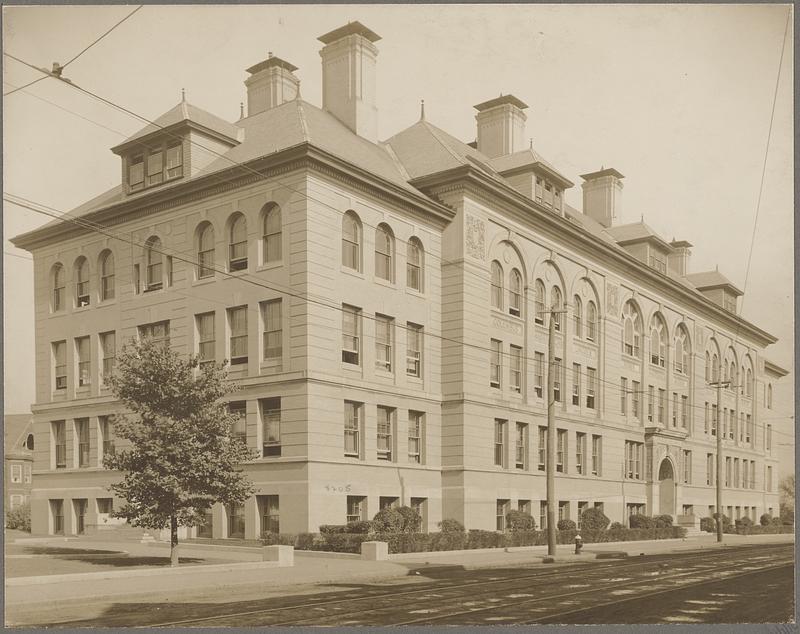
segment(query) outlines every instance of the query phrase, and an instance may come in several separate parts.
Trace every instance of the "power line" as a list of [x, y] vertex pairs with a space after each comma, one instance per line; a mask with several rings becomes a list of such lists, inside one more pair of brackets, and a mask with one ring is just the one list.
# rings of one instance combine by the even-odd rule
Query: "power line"
[[87, 51], [98, 43], [123, 23], [133, 16], [136, 13], [144, 7], [140, 5], [115, 24], [92, 42], [71, 59], [61, 66], [62, 70], [81, 56]]
[[[5, 97], [15, 93], [16, 92], [22, 90], [48, 78], [44, 76], [31, 81], [27, 83], [22, 86], [16, 87], [15, 86], [13, 90], [3, 93], [4, 98]], [[3, 81], [7, 84], [8, 82]]]

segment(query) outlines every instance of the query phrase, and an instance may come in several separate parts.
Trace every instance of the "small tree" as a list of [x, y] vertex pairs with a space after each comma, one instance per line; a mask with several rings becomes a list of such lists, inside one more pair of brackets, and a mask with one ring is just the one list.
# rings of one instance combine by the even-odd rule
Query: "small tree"
[[781, 479], [779, 486], [781, 505], [793, 511], [794, 510], [795, 490], [795, 474], [790, 474]]
[[236, 418], [221, 399], [237, 388], [228, 380], [224, 364], [200, 367], [196, 356], [185, 360], [167, 346], [147, 339], [126, 344], [118, 356], [115, 371], [108, 381], [112, 391], [132, 413], [114, 415], [115, 435], [130, 442], [131, 447], [105, 456], [104, 467], [124, 472], [123, 480], [109, 488], [126, 501], [113, 515], [127, 520], [133, 525], [155, 530], [171, 527], [171, 566], [178, 566], [178, 527], [202, 525], [204, 512], [216, 502], [238, 505], [251, 496], [255, 488], [236, 466], [257, 456], [231, 434]]

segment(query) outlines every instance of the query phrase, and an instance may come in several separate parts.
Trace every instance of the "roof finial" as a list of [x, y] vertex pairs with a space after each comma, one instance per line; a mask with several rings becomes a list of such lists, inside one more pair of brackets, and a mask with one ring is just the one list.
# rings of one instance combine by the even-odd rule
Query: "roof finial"
[[533, 147], [533, 139], [531, 138], [529, 138], [529, 147], [532, 151]]
[[644, 224], [644, 217], [642, 213], [641, 216], [641, 223]]
[[244, 117], [244, 106], [243, 102], [240, 102], [240, 119], [243, 119]]
[[425, 103], [423, 98], [421, 101], [420, 120], [420, 121], [424, 121], [425, 119]]
[[185, 88], [182, 88], [181, 91], [182, 95], [181, 97], [181, 101], [185, 103], [186, 101], [186, 93]]
[[299, 79], [297, 81], [297, 92], [295, 98], [295, 100], [301, 100], [301, 83]]

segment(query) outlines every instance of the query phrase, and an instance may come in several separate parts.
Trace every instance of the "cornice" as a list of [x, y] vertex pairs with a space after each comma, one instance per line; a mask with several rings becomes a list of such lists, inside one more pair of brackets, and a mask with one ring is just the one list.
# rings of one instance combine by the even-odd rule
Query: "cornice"
[[566, 218], [551, 211], [508, 186], [491, 178], [469, 165], [463, 165], [456, 168], [412, 180], [410, 184], [434, 197], [442, 193], [463, 190], [497, 208], [498, 202], [504, 212], [519, 222], [538, 232], [544, 230], [548, 239], [566, 244], [582, 253], [586, 253], [605, 260], [618, 267], [616, 273], [622, 278], [634, 276], [636, 283], [669, 296], [678, 304], [687, 305], [710, 321], [723, 325], [732, 331], [745, 334], [762, 347], [776, 342], [777, 338], [737, 315], [731, 313], [697, 293], [693, 293], [676, 281], [655, 271], [622, 249], [617, 249], [600, 240]]

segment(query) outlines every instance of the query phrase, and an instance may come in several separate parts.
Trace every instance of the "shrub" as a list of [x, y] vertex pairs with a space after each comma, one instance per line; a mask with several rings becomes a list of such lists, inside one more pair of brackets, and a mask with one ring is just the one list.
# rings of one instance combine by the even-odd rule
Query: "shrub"
[[794, 524], [794, 511], [791, 509], [781, 505], [780, 514], [780, 520], [782, 524], [786, 526], [790, 526]]
[[558, 531], [568, 531], [576, 529], [576, 523], [570, 519], [563, 519], [558, 521], [557, 526]]
[[505, 534], [499, 532], [474, 529], [471, 529], [468, 534], [466, 548], [470, 549], [491, 548], [498, 548], [506, 546]]
[[319, 530], [322, 535], [344, 533], [348, 533], [348, 525], [320, 525]]
[[22, 530], [27, 532], [31, 532], [31, 525], [30, 504], [26, 503], [22, 505], [10, 510], [6, 513], [6, 528], [13, 529]]
[[361, 544], [365, 541], [372, 541], [374, 536], [363, 533], [329, 533], [324, 535], [324, 543], [319, 546], [315, 546], [314, 549], [321, 549], [329, 552], [352, 553], [361, 553]]
[[[452, 529], [447, 531], [443, 530], [438, 533], [430, 533], [429, 549], [432, 551], [461, 550], [465, 548], [467, 543], [467, 537], [462, 525], [462, 531]], [[453, 520], [443, 520], [442, 525], [447, 521], [455, 521]]]
[[648, 529], [655, 528], [654, 522], [653, 518], [646, 515], [640, 514], [634, 514], [629, 517], [629, 524], [631, 529]]
[[[730, 519], [724, 513], [721, 517], [723, 532], [731, 532], [732, 527]], [[720, 516], [720, 513], [715, 513], [713, 517], [716, 521]], [[716, 526], [715, 529], [716, 531]]]
[[297, 535], [295, 546], [296, 550], [313, 550], [316, 543], [322, 544], [322, 540], [315, 533], [302, 533]]
[[379, 511], [373, 518], [372, 523], [376, 532], [381, 533], [400, 533], [404, 522], [404, 517], [396, 508], [388, 507]]
[[654, 528], [667, 528], [673, 526], [673, 519], [671, 515], [657, 515], [652, 518], [654, 523]]
[[527, 531], [535, 530], [536, 526], [535, 519], [528, 513], [517, 510], [511, 510], [506, 515], [506, 525], [508, 530], [512, 532]]
[[765, 513], [760, 516], [760, 525], [763, 526], [767, 526], [771, 524], [772, 520], [772, 516], [769, 513]]
[[354, 534], [363, 534], [370, 533], [373, 529], [373, 523], [369, 521], [357, 521], [348, 523], [345, 527], [347, 529], [343, 532]]
[[700, 525], [700, 530], [707, 532], [712, 533], [716, 532], [716, 523], [713, 517], [705, 517], [701, 518]]
[[418, 533], [420, 530], [423, 518], [421, 516], [415, 509], [407, 506], [401, 506], [396, 509], [403, 519], [402, 530], [403, 533]]
[[625, 529], [625, 527], [622, 523], [614, 521], [609, 527], [608, 530], [613, 531], [617, 531], [621, 529]]
[[742, 517], [742, 518], [735, 520], [735, 525], [737, 529], [745, 529], [749, 528], [753, 526], [753, 521], [748, 517]]
[[263, 533], [261, 537], [262, 545], [266, 546], [271, 545], [287, 545], [296, 546], [297, 539], [297, 535], [291, 534], [276, 533], [267, 531]]
[[439, 522], [438, 525], [442, 533], [465, 533], [465, 527], [461, 523], [454, 519], [446, 518]]
[[582, 530], [606, 530], [610, 521], [608, 517], [598, 508], [587, 508], [580, 516]]

